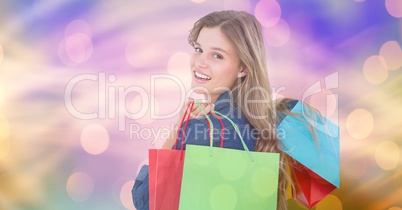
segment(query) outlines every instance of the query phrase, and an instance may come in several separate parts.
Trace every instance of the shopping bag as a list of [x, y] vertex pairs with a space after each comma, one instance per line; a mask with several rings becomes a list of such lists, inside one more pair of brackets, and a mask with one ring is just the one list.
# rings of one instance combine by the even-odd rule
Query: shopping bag
[[[211, 142], [210, 146], [187, 145], [186, 149], [182, 180], [179, 210], [229, 209], [252, 209], [254, 210], [265, 209], [275, 210], [277, 203], [278, 177], [279, 173], [279, 153], [250, 152], [246, 146], [236, 125], [228, 118], [220, 113], [215, 111], [215, 113], [227, 119], [232, 124], [240, 138], [244, 147], [244, 151], [232, 149], [213, 147]], [[212, 133], [210, 138], [212, 140]]]
[[301, 164], [296, 161], [295, 160], [292, 164], [294, 172], [292, 175], [292, 179], [295, 184], [293, 195], [296, 200], [300, 203], [309, 208], [312, 208], [335, 189], [337, 187], [327, 181], [311, 170], [305, 166]]
[[[183, 172], [184, 155], [183, 144], [180, 150], [162, 149], [149, 149], [149, 210], [177, 210], [178, 208], [181, 183], [182, 170]], [[180, 124], [175, 143], [175, 148], [177, 147], [179, 136], [182, 132], [182, 144], [184, 141], [185, 135], [185, 129], [190, 118], [190, 113], [194, 104], [192, 102], [187, 108]], [[184, 119], [187, 119], [185, 126], [183, 123]]]
[[181, 180], [181, 176], [183, 168], [183, 163], [184, 159], [180, 159], [180, 156], [183, 151], [177, 150], [168, 150], [150, 149], [149, 153], [149, 205], [150, 209], [158, 210], [161, 209], [177, 209], [178, 205], [180, 190]]
[[[181, 185], [184, 157], [184, 146], [186, 129], [190, 118], [190, 113], [194, 104], [193, 102], [187, 108], [179, 127], [183, 129], [178, 130], [176, 141], [174, 146], [175, 150], [157, 149], [149, 149], [149, 208], [151, 210], [177, 210], [179, 203]], [[217, 116], [222, 128], [220, 143], [222, 148], [224, 137], [224, 125], [220, 118]], [[180, 132], [182, 134], [181, 149], [177, 150], [179, 136]], [[186, 122], [183, 126], [183, 120], [187, 118]]]
[[292, 163], [293, 169], [292, 175], [295, 186], [295, 192], [293, 192], [293, 197], [308, 208], [312, 208], [316, 204], [335, 189], [340, 187], [340, 167], [339, 144], [339, 127], [325, 117], [321, 117], [318, 113], [309, 107], [298, 101], [291, 111], [291, 114], [287, 115], [278, 126], [278, 133], [283, 143], [282, 148], [287, 154], [295, 160]]

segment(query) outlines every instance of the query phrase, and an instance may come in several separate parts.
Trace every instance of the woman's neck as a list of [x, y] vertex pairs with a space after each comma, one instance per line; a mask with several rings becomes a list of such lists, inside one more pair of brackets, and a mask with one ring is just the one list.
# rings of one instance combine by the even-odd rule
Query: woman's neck
[[214, 104], [216, 102], [220, 95], [221, 94], [211, 94], [211, 102], [209, 103]]

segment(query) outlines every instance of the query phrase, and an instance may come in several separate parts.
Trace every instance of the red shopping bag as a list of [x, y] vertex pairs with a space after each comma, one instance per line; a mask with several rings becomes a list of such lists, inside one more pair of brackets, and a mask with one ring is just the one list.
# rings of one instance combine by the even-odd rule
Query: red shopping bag
[[[187, 108], [182, 120], [181, 119], [180, 128], [177, 133], [177, 136], [174, 148], [176, 149], [180, 133], [182, 134], [181, 149], [179, 150], [161, 149], [150, 149], [149, 152], [149, 210], [177, 210], [179, 207], [180, 193], [184, 161], [184, 141], [186, 129], [190, 118], [190, 114], [194, 104], [192, 102]], [[224, 126], [222, 121], [217, 115], [213, 114], [220, 122], [222, 129], [220, 143], [220, 147], [223, 147], [224, 131], [223, 133]], [[183, 122], [186, 117], [187, 119], [185, 124], [183, 127]], [[183, 132], [179, 131], [183, 130]]]
[[162, 209], [173, 210], [178, 209], [180, 194], [181, 183], [184, 159], [180, 159], [181, 154], [185, 151], [181, 150], [166, 150], [150, 149], [149, 152], [149, 208], [152, 210], [158, 210]]
[[[186, 127], [190, 118], [190, 114], [194, 103], [191, 103], [187, 108], [180, 124], [180, 129], [178, 129], [175, 145], [175, 149], [177, 148], [178, 141], [180, 133], [182, 133], [182, 140], [181, 149], [179, 150], [163, 149], [150, 149], [149, 152], [149, 210], [156, 210], [164, 209], [169, 210], [177, 210], [179, 204], [181, 184], [184, 159], [184, 152], [183, 147]], [[187, 118], [186, 124], [182, 132], [183, 122]]]
[[292, 179], [294, 181], [294, 185], [293, 198], [297, 200], [298, 202], [311, 209], [319, 202], [334, 190], [337, 188], [336, 186], [327, 181], [317, 174], [305, 166], [301, 164], [297, 161], [293, 160], [292, 163], [293, 168]]

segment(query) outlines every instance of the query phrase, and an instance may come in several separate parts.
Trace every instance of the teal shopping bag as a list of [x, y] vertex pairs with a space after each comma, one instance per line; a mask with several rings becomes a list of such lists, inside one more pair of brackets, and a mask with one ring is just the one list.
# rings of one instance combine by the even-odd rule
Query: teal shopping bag
[[282, 149], [295, 161], [291, 161], [292, 173], [292, 180], [295, 186], [293, 193], [293, 197], [299, 202], [308, 208], [312, 208], [335, 189], [340, 187], [340, 167], [339, 136], [339, 127], [334, 123], [329, 120], [310, 107], [298, 101], [292, 109], [290, 114], [285, 117], [278, 127], [279, 136], [283, 142]]
[[227, 117], [215, 111], [215, 113], [225, 118], [230, 121], [240, 137], [244, 147], [245, 151], [225, 148], [212, 147], [212, 140], [210, 146], [187, 145], [186, 150], [182, 180], [179, 209], [184, 210], [202, 210], [211, 209], [226, 210], [235, 209], [272, 210], [276, 209], [279, 171], [279, 153], [253, 152], [249, 151], [242, 138], [236, 125]]
[[[294, 116], [288, 114], [278, 126], [278, 130], [282, 135], [279, 136], [284, 144], [283, 148], [286, 153], [294, 159], [314, 172], [338, 188], [340, 185], [340, 162], [339, 139], [339, 127], [328, 119], [320, 115], [309, 107], [298, 101], [291, 111]], [[308, 128], [311, 127], [312, 131]]]

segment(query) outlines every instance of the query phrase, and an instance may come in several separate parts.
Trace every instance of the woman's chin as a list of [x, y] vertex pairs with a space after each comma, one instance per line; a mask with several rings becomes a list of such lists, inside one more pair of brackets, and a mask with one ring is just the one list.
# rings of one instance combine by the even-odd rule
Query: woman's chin
[[208, 94], [209, 92], [209, 90], [205, 87], [200, 85], [193, 82], [192, 81], [190, 92], [192, 92], [198, 94]]

